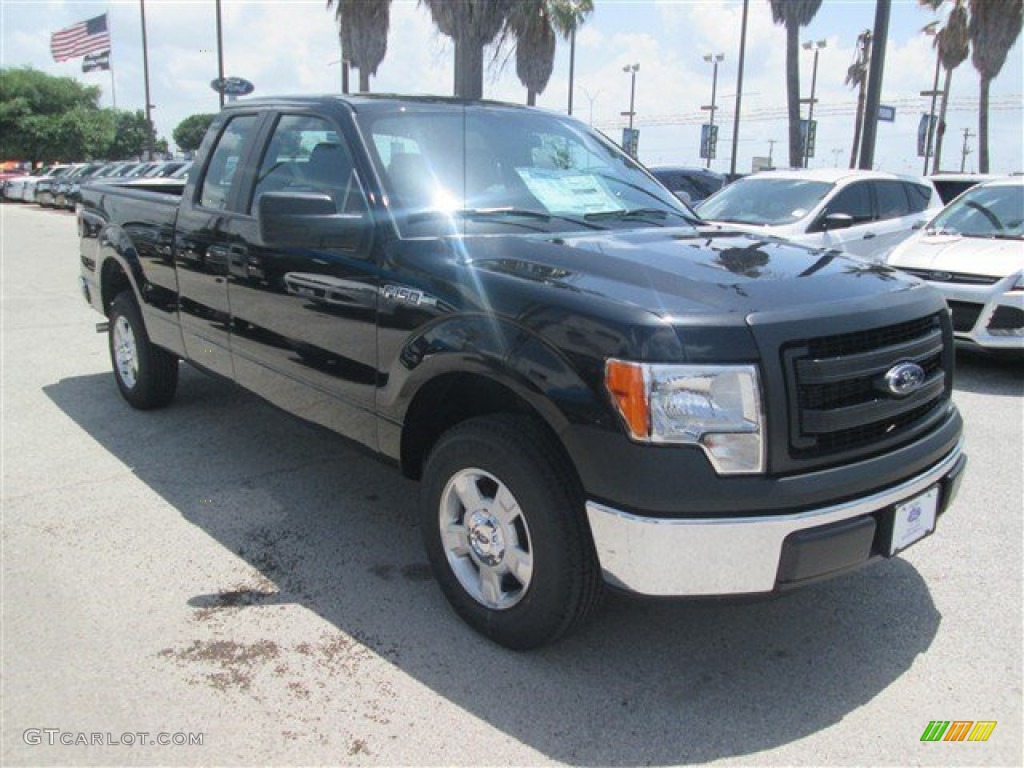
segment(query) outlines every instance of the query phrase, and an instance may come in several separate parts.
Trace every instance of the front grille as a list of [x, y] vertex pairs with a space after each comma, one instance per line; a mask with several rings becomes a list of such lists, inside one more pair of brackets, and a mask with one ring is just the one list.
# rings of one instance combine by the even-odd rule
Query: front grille
[[[790, 411], [790, 454], [793, 459], [808, 460], [853, 451], [869, 452], [874, 447], [910, 439], [925, 429], [940, 412], [940, 405], [949, 398], [949, 382], [943, 356], [945, 347], [941, 313], [899, 324], [838, 335], [808, 339], [786, 345], [782, 351], [787, 374]], [[902, 397], [894, 395], [885, 384], [885, 376], [896, 364], [914, 362], [924, 370], [924, 382], [915, 392]]]
[[997, 308], [988, 324], [989, 331], [1015, 331], [1024, 328], [1024, 311], [1019, 308], [1002, 305]]
[[951, 300], [947, 302], [952, 313], [953, 330], [957, 332], [968, 333], [973, 329], [983, 308], [983, 305], [974, 303]]
[[926, 281], [974, 285], [992, 285], [1002, 278], [989, 276], [965, 273], [949, 272], [933, 270], [900, 268], [901, 271]]

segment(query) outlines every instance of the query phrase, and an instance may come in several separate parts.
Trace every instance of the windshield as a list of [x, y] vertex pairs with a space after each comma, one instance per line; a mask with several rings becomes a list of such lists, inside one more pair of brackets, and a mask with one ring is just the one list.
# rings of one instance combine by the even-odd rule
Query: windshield
[[475, 233], [521, 231], [550, 232], [644, 226], [691, 226], [699, 221], [669, 193], [649, 178], [639, 165], [611, 143], [576, 122], [545, 113], [498, 107], [426, 104], [386, 112], [370, 111], [357, 116], [403, 236], [432, 236], [455, 230]]
[[734, 182], [697, 206], [697, 210], [701, 217], [707, 220], [760, 225], [783, 225], [795, 222], [807, 216], [827, 194], [833, 185], [827, 182], [804, 180], [796, 178], [767, 178], [749, 177]]
[[1024, 239], [1024, 185], [974, 187], [958, 198], [937, 216], [929, 226], [929, 230], [946, 234], [957, 234], [970, 237], [1003, 237], [1015, 239]]

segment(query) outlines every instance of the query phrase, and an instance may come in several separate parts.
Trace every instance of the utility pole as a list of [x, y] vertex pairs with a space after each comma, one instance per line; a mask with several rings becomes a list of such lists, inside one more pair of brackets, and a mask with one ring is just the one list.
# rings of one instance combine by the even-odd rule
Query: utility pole
[[964, 140], [962, 150], [962, 156], [960, 170], [961, 174], [965, 172], [966, 160], [967, 156], [972, 153], [968, 146], [968, 139], [977, 135], [970, 132], [969, 128], [964, 128]]
[[769, 146], [769, 170], [774, 169], [773, 160], [773, 152], [774, 146], [777, 142], [777, 140], [772, 139], [768, 140]]
[[864, 126], [859, 166], [860, 169], [869, 170], [873, 169], [878, 120], [878, 109], [880, 100], [891, 6], [891, 0], [876, 0], [876, 10], [872, 43], [872, 48], [867, 90]]

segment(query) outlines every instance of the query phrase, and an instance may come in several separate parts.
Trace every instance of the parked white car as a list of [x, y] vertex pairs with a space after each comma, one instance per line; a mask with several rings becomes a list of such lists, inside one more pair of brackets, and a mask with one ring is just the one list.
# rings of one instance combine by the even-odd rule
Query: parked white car
[[696, 211], [706, 220], [746, 231], [769, 234], [811, 247], [836, 249], [857, 257], [882, 263], [896, 245], [922, 226], [941, 209], [942, 203], [932, 184], [924, 179], [881, 172], [837, 169], [762, 172], [737, 180], [698, 205]]
[[958, 341], [990, 351], [1024, 352], [1024, 176], [994, 180], [971, 188], [959, 196], [922, 230], [897, 247], [889, 256], [889, 265], [925, 280], [943, 292], [951, 309], [955, 337]]

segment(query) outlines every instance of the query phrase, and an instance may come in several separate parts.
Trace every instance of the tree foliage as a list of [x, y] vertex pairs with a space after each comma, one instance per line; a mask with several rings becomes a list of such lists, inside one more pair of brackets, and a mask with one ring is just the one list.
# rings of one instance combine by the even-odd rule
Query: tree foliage
[[986, 174], [989, 170], [988, 117], [990, 83], [1000, 73], [1009, 51], [1020, 34], [1024, 17], [1024, 3], [1020, 0], [970, 0], [970, 18], [968, 26], [973, 64], [980, 76], [978, 147], [979, 172]]
[[53, 76], [28, 68], [1, 68], [0, 73], [0, 151], [4, 159], [43, 161], [87, 159], [104, 156], [113, 136], [113, 119], [97, 106], [100, 92], [97, 86], [86, 86], [70, 78]]
[[141, 156], [145, 149], [147, 136], [145, 115], [141, 109], [133, 112], [118, 110], [115, 114], [115, 136], [108, 155], [111, 158], [125, 158]]
[[183, 151], [194, 151], [199, 148], [210, 124], [215, 116], [211, 114], [194, 114], [181, 121], [172, 132], [172, 136], [177, 146]]
[[514, 0], [508, 12], [501, 41], [514, 40], [517, 76], [528, 92], [528, 104], [534, 105], [536, 95], [544, 91], [552, 74], [556, 49], [556, 34], [568, 38], [593, 10], [593, 0]]
[[[944, 85], [942, 91], [934, 143], [932, 173], [938, 172], [941, 167], [941, 157], [943, 141], [946, 128], [946, 117], [953, 70], [961, 65], [966, 59], [969, 53], [968, 15], [965, 0], [952, 0], [953, 6], [943, 26], [939, 21], [935, 21], [925, 27], [923, 31], [935, 34], [933, 45], [936, 49], [939, 63], [945, 71]], [[922, 5], [937, 10], [946, 3], [946, 0], [919, 0]]]
[[360, 71], [360, 92], [369, 92], [369, 77], [375, 75], [386, 55], [390, 18], [391, 0], [336, 0], [327, 0], [328, 9], [335, 5], [343, 58]]

